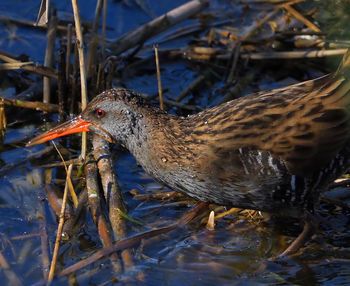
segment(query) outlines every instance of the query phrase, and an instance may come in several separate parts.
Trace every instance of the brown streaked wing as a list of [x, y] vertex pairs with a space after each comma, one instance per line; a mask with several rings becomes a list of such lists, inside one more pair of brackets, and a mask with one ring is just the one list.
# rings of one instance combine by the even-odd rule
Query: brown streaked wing
[[250, 147], [271, 152], [273, 156], [283, 159], [291, 173], [301, 175], [313, 172], [328, 163], [341, 149], [349, 138], [349, 125], [350, 83], [340, 74], [335, 74], [279, 89], [249, 95], [202, 112], [188, 119], [193, 129], [192, 136], [195, 141], [205, 141], [214, 148], [220, 148], [227, 152], [241, 148]]

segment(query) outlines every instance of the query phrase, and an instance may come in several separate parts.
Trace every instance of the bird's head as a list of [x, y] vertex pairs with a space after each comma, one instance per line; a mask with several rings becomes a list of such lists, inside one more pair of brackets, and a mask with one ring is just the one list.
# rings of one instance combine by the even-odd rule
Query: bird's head
[[70, 134], [91, 131], [110, 142], [119, 142], [125, 144], [129, 136], [135, 132], [136, 132], [139, 119], [143, 116], [139, 111], [140, 108], [147, 106], [147, 105], [141, 96], [130, 90], [124, 89], [112, 89], [102, 93], [94, 98], [88, 105], [86, 109], [78, 116], [44, 133], [39, 135], [28, 142], [27, 146], [30, 146], [46, 142], [47, 141]]

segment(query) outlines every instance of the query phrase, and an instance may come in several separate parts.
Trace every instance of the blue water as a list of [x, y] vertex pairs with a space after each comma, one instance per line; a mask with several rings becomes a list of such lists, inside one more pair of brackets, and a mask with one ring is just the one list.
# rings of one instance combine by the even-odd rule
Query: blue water
[[[135, 268], [119, 275], [114, 274], [109, 259], [103, 259], [79, 271], [76, 276], [76, 285], [111, 285], [118, 281], [123, 285], [295, 285], [348, 285], [350, 280], [349, 255], [341, 254], [348, 252], [350, 237], [349, 212], [325, 203], [321, 209], [322, 216], [338, 229], [335, 230], [325, 224], [322, 229], [329, 246], [336, 247], [335, 252], [324, 250], [318, 243], [311, 243], [303, 250], [303, 255], [280, 261], [267, 261], [273, 256], [278, 254], [298, 233], [295, 222], [275, 222], [267, 219], [261, 224], [259, 217], [251, 222], [245, 215], [237, 216], [232, 215], [218, 221], [215, 231], [210, 232], [198, 222], [165, 236], [143, 249], [133, 249]], [[59, 160], [55, 152], [38, 160], [29, 162], [27, 157], [43, 149], [43, 145], [25, 149], [23, 143], [40, 130], [42, 118], [39, 113], [33, 112], [33, 118], [16, 118], [17, 110], [9, 109], [8, 120], [9, 125], [4, 142], [0, 150], [0, 231], [1, 253], [9, 265], [11, 271], [27, 286], [43, 280], [42, 253], [40, 237], [17, 237], [28, 235], [38, 235], [43, 224], [47, 230], [49, 254], [51, 259], [57, 226], [57, 221], [43, 189], [45, 175], [50, 184], [58, 185], [62, 189], [62, 169], [53, 168], [53, 172], [39, 166]], [[152, 200], [134, 200], [129, 191], [135, 188], [141, 195], [170, 190], [157, 183], [142, 170], [127, 151], [114, 148], [119, 155], [115, 167], [120, 185], [127, 203], [130, 216], [142, 222], [146, 226], [141, 226], [128, 222], [128, 234], [133, 235], [147, 230], [147, 226], [168, 225], [180, 218], [186, 212], [193, 208], [193, 203], [184, 199], [167, 202]], [[107, 32], [108, 39], [114, 39], [186, 1], [126, 1], [108, 1], [107, 26], [111, 28]], [[334, 68], [325, 61], [322, 71], [308, 63], [295, 61], [295, 66], [265, 62], [247, 64], [244, 70], [253, 72], [256, 68], [262, 71], [241, 93], [245, 93], [281, 86], [314, 77]], [[46, 33], [41, 30], [0, 22], [0, 50], [16, 56], [25, 55], [32, 61], [43, 63], [46, 44]], [[102, 246], [91, 218], [87, 213], [83, 225], [71, 239], [62, 243], [57, 268], [62, 269], [92, 254]], [[251, 26], [258, 12], [266, 6], [248, 6], [241, 1], [211, 1], [211, 7], [205, 11], [216, 24], [226, 20], [224, 25], [235, 27], [237, 33]], [[161, 63], [163, 86], [167, 88], [166, 98], [173, 99], [202, 73], [207, 64], [193, 61], [175, 60]], [[126, 69], [116, 83], [151, 95], [157, 93], [157, 81], [153, 62], [135, 69]], [[225, 65], [215, 73], [221, 78], [205, 82], [193, 101], [186, 98], [181, 102], [197, 105], [203, 108], [218, 104], [222, 98], [222, 92], [225, 85]], [[198, 19], [191, 19], [148, 41], [145, 45], [151, 47], [153, 43], [162, 42], [160, 49], [187, 47], [193, 40], [205, 37], [206, 33], [200, 32], [169, 41], [165, 40], [181, 27], [191, 27], [199, 24]], [[0, 1], [0, 15], [15, 18], [35, 21], [40, 1], [13, 1]], [[7, 72], [0, 81], [0, 96], [13, 97], [17, 91], [10, 79], [14, 78], [14, 72]], [[92, 23], [96, 1], [87, 0], [79, 2], [82, 21]], [[52, 1], [60, 19], [72, 20], [72, 11], [70, 1]], [[12, 285], [7, 271], [0, 267], [0, 280], [2, 285]], [[292, 68], [284, 77], [274, 70], [276, 66]], [[330, 10], [319, 19], [321, 24], [333, 17], [334, 13]], [[139, 55], [146, 59], [153, 51], [147, 48]], [[77, 147], [70, 155], [65, 154], [65, 158], [76, 157], [79, 152]], [[54, 285], [67, 285], [67, 280], [54, 281]], [[325, 11], [329, 4], [322, 3], [320, 10]], [[28, 75], [29, 79], [35, 81], [39, 77]], [[178, 113], [179, 109], [173, 108], [169, 112]], [[72, 138], [71, 147], [77, 146]], [[272, 34], [267, 28], [265, 33]], [[218, 66], [222, 63], [211, 63]]]

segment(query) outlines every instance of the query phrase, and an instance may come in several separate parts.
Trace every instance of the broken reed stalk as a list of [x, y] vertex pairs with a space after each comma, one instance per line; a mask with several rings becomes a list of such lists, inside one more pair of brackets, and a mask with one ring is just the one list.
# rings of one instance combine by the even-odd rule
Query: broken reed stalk
[[158, 88], [159, 99], [160, 109], [163, 110], [164, 110], [163, 96], [162, 91], [162, 86], [161, 77], [159, 61], [158, 49], [158, 45], [156, 43], [154, 46], [155, 59], [156, 65], [157, 76]]
[[[58, 20], [57, 16], [54, 15], [50, 17], [49, 22], [47, 33], [47, 44], [46, 48], [44, 66], [51, 68], [53, 67], [55, 62], [54, 59], [55, 48], [56, 38], [56, 32]], [[43, 79], [43, 103], [50, 103], [50, 78], [45, 76]]]
[[[101, 177], [101, 181], [106, 202], [109, 213], [109, 217], [112, 227], [114, 235], [115, 240], [118, 240], [127, 236], [125, 221], [123, 218], [122, 213], [126, 213], [126, 208], [124, 200], [122, 195], [121, 190], [118, 184], [116, 176], [113, 170], [113, 163], [111, 159], [111, 155], [108, 142], [100, 137], [94, 134], [92, 145], [93, 143], [94, 154], [95, 160], [99, 163], [97, 163], [99, 171]], [[132, 256], [129, 250], [126, 249], [121, 252], [121, 256], [124, 264], [124, 269], [130, 269], [133, 265], [133, 261]]]
[[215, 212], [213, 211], [211, 211], [208, 218], [208, 223], [207, 221], [206, 227], [209, 231], [213, 231], [215, 228]]
[[138, 45], [143, 44], [147, 40], [156, 35], [164, 31], [178, 23], [195, 15], [196, 15], [202, 10], [208, 7], [210, 1], [204, 0], [193, 0], [186, 3], [151, 21], [141, 26], [140, 27], [125, 34], [115, 41], [108, 46], [116, 56], [129, 49]]
[[[88, 100], [87, 93], [86, 67], [85, 64], [83, 44], [83, 37], [80, 20], [79, 11], [77, 3], [77, 0], [72, 0], [72, 4], [73, 8], [75, 24], [77, 45], [79, 56], [81, 87], [81, 106], [82, 111], [86, 108]], [[82, 132], [82, 140], [81, 155], [83, 159], [85, 159], [87, 146], [87, 137], [86, 132]]]
[[[98, 178], [98, 172], [96, 162], [91, 155], [87, 157], [88, 160], [85, 166], [86, 188], [87, 190], [89, 206], [92, 218], [97, 229], [99, 234], [100, 239], [104, 247], [108, 247], [112, 246], [112, 238], [113, 234], [111, 225], [105, 216], [105, 214], [102, 208], [102, 203], [100, 197], [99, 185]], [[113, 267], [115, 273], [120, 273], [122, 270], [122, 266], [118, 256], [116, 253], [115, 253], [110, 256]]]
[[58, 230], [57, 228], [57, 233], [53, 255], [51, 264], [48, 279], [48, 283], [50, 284], [54, 276], [54, 273], [56, 265], [58, 254], [60, 241], [61, 239], [64, 222], [64, 218], [68, 193], [70, 177], [72, 172], [73, 164], [69, 165], [67, 174], [67, 178], [64, 190], [62, 206], [59, 221]]
[[169, 226], [156, 229], [143, 233], [134, 236], [126, 239], [121, 240], [113, 244], [113, 246], [106, 248], [100, 250], [91, 256], [75, 264], [68, 267], [57, 274], [57, 277], [60, 277], [68, 275], [86, 266], [91, 264], [104, 257], [109, 255], [114, 252], [133, 247], [140, 243], [141, 241], [158, 236], [162, 234], [168, 233], [191, 222], [194, 218], [207, 209], [208, 203], [201, 202], [193, 209], [181, 218], [175, 223]]

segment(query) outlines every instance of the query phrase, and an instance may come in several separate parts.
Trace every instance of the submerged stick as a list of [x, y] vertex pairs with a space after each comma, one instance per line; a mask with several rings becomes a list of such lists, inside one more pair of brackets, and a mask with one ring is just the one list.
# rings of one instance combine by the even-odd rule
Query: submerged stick
[[156, 35], [164, 31], [178, 23], [195, 15], [202, 10], [209, 6], [209, 1], [205, 0], [193, 0], [186, 3], [153, 20], [146, 24], [145, 24], [138, 28], [125, 34], [115, 41], [108, 46], [112, 51], [114, 55], [118, 55], [127, 50], [143, 43], [147, 40]]
[[98, 251], [91, 256], [65, 269], [58, 273], [57, 277], [61, 277], [72, 273], [90, 264], [95, 262], [100, 259], [116, 251], [132, 247], [138, 244], [143, 240], [157, 236], [161, 234], [167, 233], [187, 224], [193, 220], [196, 216], [202, 212], [207, 208], [208, 204], [203, 202], [189, 212], [177, 222], [169, 226], [149, 231], [117, 242], [111, 247], [105, 248]]

